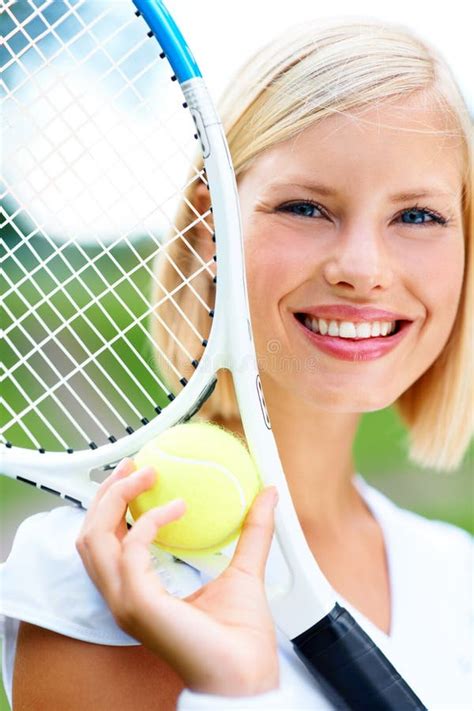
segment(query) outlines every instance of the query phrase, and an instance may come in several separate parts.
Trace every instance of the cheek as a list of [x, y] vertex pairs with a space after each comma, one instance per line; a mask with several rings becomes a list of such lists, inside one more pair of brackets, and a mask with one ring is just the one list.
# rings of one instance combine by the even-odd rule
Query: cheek
[[[257, 305], [268, 307], [278, 305], [279, 300], [299, 286], [304, 281], [314, 275], [316, 269], [317, 257], [308, 247], [308, 241], [303, 239], [294, 231], [280, 225], [274, 225], [268, 219], [263, 225], [255, 218], [244, 230], [245, 237], [244, 242], [247, 278], [249, 289], [249, 299]], [[262, 296], [266, 298], [261, 302]]]
[[430, 367], [440, 354], [448, 341], [454, 325], [459, 304], [463, 281], [464, 263], [464, 251], [462, 240], [437, 248], [434, 246], [430, 253], [426, 252], [412, 273], [412, 292], [423, 306], [425, 311], [425, 316], [420, 328], [418, 346], [413, 352], [413, 372], [408, 368], [412, 380], [417, 378]]
[[447, 336], [451, 328], [457, 312], [463, 282], [464, 260], [464, 252], [462, 243], [458, 243], [454, 249], [435, 249], [422, 260], [420, 260], [416, 280], [420, 297], [426, 308], [428, 321], [440, 329], [439, 338]]
[[249, 298], [252, 308], [256, 313], [267, 312], [278, 303], [279, 296], [283, 295], [285, 291], [291, 288], [290, 282], [294, 274], [293, 270], [288, 268], [288, 263], [284, 248], [265, 235], [254, 230], [246, 233], [245, 240], [245, 252], [246, 272], [249, 294]]
[[285, 335], [283, 331], [279, 308], [283, 298], [295, 288], [295, 284], [298, 280], [297, 272], [286, 247], [278, 240], [278, 236], [270, 231], [255, 228], [252, 230], [246, 229], [244, 243], [249, 302], [255, 342], [261, 370], [267, 370], [267, 360], [271, 358], [272, 368], [281, 350]]

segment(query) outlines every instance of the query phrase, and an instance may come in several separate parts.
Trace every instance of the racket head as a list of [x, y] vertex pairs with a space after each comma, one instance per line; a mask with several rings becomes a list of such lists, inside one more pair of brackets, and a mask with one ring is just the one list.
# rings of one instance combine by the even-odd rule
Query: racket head
[[[229, 233], [228, 205], [238, 214], [233, 176], [222, 132], [193, 56], [161, 2], [138, 2], [137, 18], [131, 2], [103, 4], [78, 0], [36, 2], [22, 1], [6, 5], [4, 71], [7, 90], [4, 98], [5, 178], [1, 196], [5, 238], [1, 314], [4, 327], [1, 426], [3, 471], [10, 475], [65, 467], [75, 473], [114, 462], [137, 449], [154, 434], [193, 414], [211, 392], [219, 362], [205, 356], [206, 345], [218, 340], [223, 353], [222, 335], [216, 337], [213, 319], [217, 308], [216, 290], [215, 231]], [[213, 215], [210, 201], [201, 209], [190, 197], [197, 185], [213, 199], [205, 167], [210, 161], [217, 181], [226, 176], [226, 208]], [[233, 269], [241, 270], [239, 250], [235, 251]], [[159, 346], [163, 333], [167, 339], [166, 349]], [[239, 242], [237, 219], [234, 237]], [[208, 132], [203, 121], [213, 123]]]

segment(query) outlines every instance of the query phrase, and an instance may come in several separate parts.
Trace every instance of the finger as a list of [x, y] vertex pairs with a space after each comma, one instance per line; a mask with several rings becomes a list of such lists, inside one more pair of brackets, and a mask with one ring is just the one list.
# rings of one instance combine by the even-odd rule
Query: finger
[[166, 591], [154, 569], [150, 552], [150, 545], [156, 537], [159, 528], [181, 517], [185, 511], [185, 502], [179, 499], [170, 502], [163, 506], [149, 511], [141, 516], [127, 535], [122, 544], [122, 554], [120, 560], [120, 568], [121, 588], [123, 597], [133, 604], [136, 600], [142, 610], [146, 599], [156, 601], [159, 596], [167, 595]]
[[134, 460], [127, 457], [120, 461], [109, 476], [104, 480], [99, 488], [99, 499], [103, 496], [113, 483], [129, 475], [136, 470], [136, 466]]
[[82, 544], [78, 549], [85, 567], [89, 576], [109, 605], [109, 607], [113, 607], [115, 601], [120, 593], [120, 586], [119, 563], [120, 559], [121, 545], [118, 540], [111, 537], [109, 537], [99, 544], [84, 548]]
[[134, 470], [136, 468], [133, 460], [129, 458], [124, 458], [115, 468], [111, 474], [102, 482], [89, 508], [90, 513], [92, 516], [97, 505], [97, 504], [112, 485], [117, 481], [131, 474]]
[[149, 510], [139, 518], [122, 542], [122, 572], [124, 579], [135, 580], [139, 574], [152, 568], [149, 547], [156, 537], [158, 530], [162, 527], [182, 517], [186, 509], [185, 502], [181, 499], [176, 499], [162, 506]]
[[108, 489], [118, 480], [130, 474], [135, 467], [133, 460], [125, 458], [116, 466], [114, 470], [102, 483], [98, 489], [86, 513], [76, 544], [77, 549], [92, 578], [93, 573], [89, 559], [89, 551], [92, 538], [91, 531], [97, 518], [97, 508], [99, 503]]
[[267, 487], [257, 496], [245, 520], [240, 538], [230, 566], [263, 579], [266, 563], [274, 532], [274, 510], [278, 500], [278, 495], [275, 487]]
[[97, 503], [93, 518], [91, 516], [91, 524], [98, 533], [103, 532], [115, 532], [121, 521], [124, 519], [128, 506], [133, 499], [153, 486], [156, 481], [157, 475], [156, 470], [151, 467], [145, 467], [135, 471], [130, 474], [113, 482], [107, 489]]
[[113, 574], [121, 548], [120, 541], [122, 536], [116, 534], [125, 518], [125, 514], [128, 504], [137, 495], [151, 486], [156, 478], [155, 471], [148, 467], [134, 472], [128, 476], [112, 483], [104, 494], [97, 502], [93, 511], [89, 511], [88, 515], [82, 527], [77, 543], [77, 548], [88, 571], [95, 583], [102, 587]]

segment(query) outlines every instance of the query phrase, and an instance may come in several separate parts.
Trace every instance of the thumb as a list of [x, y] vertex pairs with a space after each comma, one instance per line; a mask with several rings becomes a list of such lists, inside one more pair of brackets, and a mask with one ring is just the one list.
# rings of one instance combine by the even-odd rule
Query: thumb
[[248, 513], [244, 523], [238, 544], [230, 565], [250, 574], [258, 577], [263, 580], [266, 563], [274, 532], [274, 510], [278, 500], [278, 495], [276, 487], [268, 487], [258, 494]]

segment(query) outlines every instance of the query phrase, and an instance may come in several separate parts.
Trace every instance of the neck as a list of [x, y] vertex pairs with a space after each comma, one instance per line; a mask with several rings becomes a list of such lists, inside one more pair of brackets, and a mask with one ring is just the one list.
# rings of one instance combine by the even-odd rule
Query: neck
[[[293, 403], [286, 401], [284, 407], [277, 405], [270, 408], [271, 420], [282, 463], [297, 513], [303, 528], [308, 521], [330, 521], [333, 526], [349, 519], [355, 504], [361, 500], [353, 486], [354, 468], [352, 449], [360, 415], [351, 413], [333, 413], [312, 408], [306, 410], [301, 402]], [[284, 402], [279, 398], [278, 403]]]
[[[265, 393], [273, 430], [285, 474], [297, 514], [303, 528], [316, 521], [322, 526], [333, 528], [349, 522], [354, 514], [366, 508], [353, 484], [355, 470], [352, 449], [360, 418], [359, 413], [341, 413], [322, 410], [301, 401], [292, 399], [287, 393], [274, 393], [266, 386]], [[240, 419], [233, 421], [216, 419], [217, 423], [243, 435]]]

